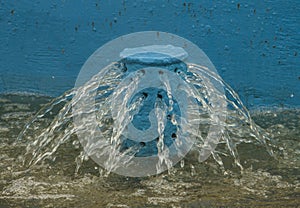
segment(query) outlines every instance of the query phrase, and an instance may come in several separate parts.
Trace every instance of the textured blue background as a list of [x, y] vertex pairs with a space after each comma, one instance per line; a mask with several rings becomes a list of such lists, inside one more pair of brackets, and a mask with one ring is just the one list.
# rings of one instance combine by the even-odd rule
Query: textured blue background
[[78, 73], [85, 60], [101, 45], [121, 35], [139, 31], [156, 30], [174, 33], [188, 39], [196, 44], [208, 55], [220, 74], [239, 94], [248, 107], [279, 105], [285, 105], [300, 106], [300, 0], [292, 0], [264, 1], [259, 0], [249, 1], [147, 1], [59, 1], [0, 1], [0, 92], [36, 92], [49, 95], [56, 96], [73, 87]]

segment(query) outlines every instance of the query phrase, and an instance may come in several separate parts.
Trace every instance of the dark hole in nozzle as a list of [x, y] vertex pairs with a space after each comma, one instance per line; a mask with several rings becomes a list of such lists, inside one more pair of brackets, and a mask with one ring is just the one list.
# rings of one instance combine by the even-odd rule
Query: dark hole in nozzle
[[174, 139], [178, 137], [177, 136], [176, 133], [174, 133], [170, 136]]
[[128, 70], [126, 64], [123, 64], [122, 72], [126, 72]]
[[148, 93], [142, 92], [144, 93], [142, 93], [145, 98], [148, 96]]

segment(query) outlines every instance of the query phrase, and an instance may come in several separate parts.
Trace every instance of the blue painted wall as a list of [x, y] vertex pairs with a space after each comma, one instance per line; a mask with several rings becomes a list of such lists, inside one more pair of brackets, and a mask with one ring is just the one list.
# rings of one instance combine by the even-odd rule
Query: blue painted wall
[[73, 87], [78, 73], [85, 60], [101, 45], [121, 35], [144, 30], [156, 30], [174, 33], [196, 43], [210, 58], [225, 81], [229, 83], [239, 94], [248, 107], [276, 105], [285, 105], [300, 106], [300, 0], [291, 0], [263, 1], [259, 0], [249, 1], [166, 1], [151, 1], [147, 0], [133, 1], [69, 1], [65, 0], [45, 1], [0, 1], [0, 92], [36, 92], [49, 95], [56, 96]]

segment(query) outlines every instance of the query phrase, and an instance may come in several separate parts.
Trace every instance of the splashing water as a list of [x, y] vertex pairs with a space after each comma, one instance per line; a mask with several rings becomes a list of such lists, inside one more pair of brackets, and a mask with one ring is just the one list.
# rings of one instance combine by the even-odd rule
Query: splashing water
[[[4, 138], [0, 146], [0, 166], [2, 171], [0, 175], [0, 204], [9, 207], [24, 206], [87, 207], [171, 207], [205, 207], [234, 206], [238, 203], [242, 206], [295, 206], [299, 204], [299, 127], [299, 110], [287, 109], [274, 109], [253, 112], [253, 120], [235, 92], [221, 79], [210, 60], [198, 47], [175, 35], [153, 31], [132, 34], [118, 38], [98, 49], [87, 61], [81, 69], [75, 88], [49, 102], [49, 98], [32, 96], [10, 95], [0, 97], [0, 136]], [[16, 134], [26, 122], [26, 118], [47, 102], [40, 110], [25, 126], [19, 135], [19, 142], [14, 143]], [[133, 178], [123, 176], [147, 176], [156, 175], [151, 177]], [[278, 158], [272, 157], [274, 149]], [[264, 128], [260, 128], [254, 121]]]
[[[19, 141], [28, 137], [29, 133], [34, 136], [27, 147], [24, 159], [24, 165], [34, 165], [46, 159], [55, 159], [58, 148], [71, 141], [75, 148], [79, 149], [79, 140], [84, 148], [75, 159], [77, 166], [76, 173], [87, 157], [96, 158], [108, 173], [113, 172], [132, 165], [133, 161], [146, 157], [157, 155], [158, 159], [150, 161], [156, 165], [152, 175], [171, 168], [177, 161], [189, 151], [188, 157], [197, 157], [199, 162], [203, 162], [210, 154], [224, 172], [228, 167], [236, 166], [243, 170], [239, 157], [238, 145], [250, 143], [264, 147], [268, 153], [272, 154], [269, 135], [253, 122], [248, 111], [242, 103], [238, 96], [217, 74], [202, 66], [194, 64], [184, 64], [180, 63], [162, 66], [165, 70], [147, 66], [143, 66], [141, 70], [135, 70], [122, 61], [111, 64], [94, 76], [82, 86], [71, 90], [44, 106], [23, 129], [19, 136]], [[156, 73], [160, 78], [161, 89], [153, 88], [145, 85], [143, 90], [137, 90], [146, 81], [142, 78], [148, 73]], [[181, 81], [189, 84], [192, 88], [186, 88], [180, 81], [175, 87], [168, 73], [172, 73]], [[34, 123], [43, 121], [49, 125], [44, 129], [34, 129]], [[184, 103], [187, 109], [176, 99], [178, 92], [186, 96]], [[223, 158], [231, 158], [232, 162], [227, 168]], [[140, 170], [146, 169], [149, 164], [138, 163]], [[149, 114], [149, 119], [145, 119], [145, 114]], [[216, 133], [215, 128], [220, 129], [220, 133]], [[214, 145], [219, 146], [215, 151]], [[135, 162], [132, 167], [137, 168]], [[183, 146], [185, 152], [181, 151]], [[185, 164], [182, 160], [181, 165]], [[223, 89], [225, 93], [221, 93]]]

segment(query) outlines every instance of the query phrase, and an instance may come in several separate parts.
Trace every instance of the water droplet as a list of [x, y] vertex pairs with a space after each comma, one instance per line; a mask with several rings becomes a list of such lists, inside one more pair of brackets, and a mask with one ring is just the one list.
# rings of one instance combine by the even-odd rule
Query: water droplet
[[184, 166], [184, 160], [183, 158], [180, 162], [180, 167], [183, 168]]

